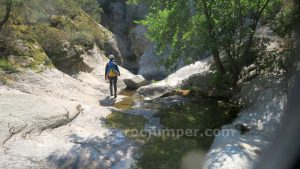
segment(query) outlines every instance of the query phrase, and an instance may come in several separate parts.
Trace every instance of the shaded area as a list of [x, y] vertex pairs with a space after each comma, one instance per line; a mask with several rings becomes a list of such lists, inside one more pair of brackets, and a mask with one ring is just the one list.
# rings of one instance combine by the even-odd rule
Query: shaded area
[[[106, 123], [108, 127], [117, 128], [123, 131], [127, 137], [140, 144], [141, 142], [141, 147], [140, 147], [136, 157], [137, 162], [134, 167], [144, 169], [152, 168], [161, 169], [180, 168], [180, 167], [185, 156], [192, 156], [192, 158], [197, 158], [200, 162], [210, 147], [214, 137], [210, 135], [206, 137], [205, 132], [208, 129], [218, 129], [223, 125], [231, 122], [239, 111], [239, 107], [226, 101], [220, 101], [212, 99], [206, 99], [194, 100], [187, 97], [175, 96], [171, 96], [151, 101], [138, 101], [134, 98], [133, 101], [136, 101], [135, 106], [125, 103], [129, 101], [120, 102], [119, 108], [123, 110], [118, 112], [114, 112], [106, 118]], [[199, 131], [196, 135], [182, 136], [177, 137], [176, 133], [176, 129], [184, 130], [188, 129], [191, 130], [195, 129]], [[190, 153], [192, 152], [201, 152], [201, 157], [194, 157], [198, 153]], [[134, 131], [138, 131], [140, 133], [131, 133]], [[168, 130], [161, 130], [163, 129], [170, 129]]]
[[116, 103], [116, 99], [115, 99], [111, 97], [107, 96], [108, 97], [103, 98], [105, 99], [99, 100], [99, 102], [101, 106], [112, 106]]
[[161, 124], [167, 128], [176, 129], [199, 129], [200, 132], [203, 132], [208, 129], [216, 129], [220, 128], [223, 124], [229, 123], [235, 118], [237, 113], [240, 109], [234, 105], [224, 101], [218, 101], [210, 99], [202, 99], [202, 100], [183, 103], [160, 108], [158, 116], [159, 116], [161, 120]]
[[140, 151], [141, 153], [139, 158], [138, 159], [137, 163], [136, 168], [143, 169], [148, 169], [152, 168], [159, 169], [173, 169], [180, 168], [181, 162], [182, 159], [187, 152], [199, 149], [198, 143], [195, 139], [181, 138], [177, 139], [172, 137], [153, 137], [150, 139], [141, 147]]
[[[238, 107], [227, 102], [205, 99], [198, 101], [178, 102], [172, 105], [159, 107], [159, 112], [156, 116], [160, 118], [161, 123], [165, 129], [175, 129], [195, 129], [199, 130], [198, 135], [187, 135], [177, 138], [178, 135], [174, 137], [170, 133], [166, 133], [158, 137], [152, 137], [146, 141], [146, 143], [140, 148], [140, 156], [138, 159], [136, 167], [145, 169], [154, 167], [157, 169], [167, 169], [171, 168], [175, 169], [180, 167], [182, 164], [182, 158], [191, 151], [207, 152], [211, 145], [214, 137], [209, 135], [205, 135], [205, 131], [208, 129], [218, 129], [223, 125], [232, 121], [240, 109]], [[198, 160], [204, 160], [199, 158]]]
[[58, 152], [48, 157], [47, 160], [50, 164], [51, 167], [56, 168], [70, 168], [74, 169], [81, 168], [110, 168], [116, 165], [122, 167], [122, 165], [127, 166], [126, 161], [124, 164], [124, 159], [135, 150], [135, 145], [131, 142], [126, 139], [120, 132], [116, 130], [112, 130], [108, 135], [102, 138], [98, 137], [90, 137], [85, 139], [75, 134], [71, 136], [69, 141], [75, 144], [67, 153], [62, 154]]
[[106, 123], [109, 127], [116, 128], [123, 130], [130, 130], [134, 129], [141, 130], [143, 129], [147, 121], [143, 116], [139, 115], [133, 115], [125, 113], [119, 112], [112, 112], [106, 119]]

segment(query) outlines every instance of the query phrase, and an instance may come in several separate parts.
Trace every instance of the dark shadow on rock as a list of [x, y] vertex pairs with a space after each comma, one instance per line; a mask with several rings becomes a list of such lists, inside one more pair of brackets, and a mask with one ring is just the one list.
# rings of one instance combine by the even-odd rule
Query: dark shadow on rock
[[127, 140], [125, 136], [118, 130], [113, 129], [107, 136], [103, 137], [95, 137], [83, 138], [75, 134], [71, 135], [69, 141], [75, 145], [67, 152], [63, 154], [59, 152], [56, 152], [46, 158], [51, 167], [56, 168], [66, 168], [70, 169], [89, 168], [98, 168], [103, 169], [110, 168], [118, 163], [121, 159], [125, 157], [128, 152], [133, 145], [133, 143]]
[[116, 99], [109, 96], [105, 97], [104, 99], [100, 100], [99, 101], [100, 105], [103, 106], [112, 106], [116, 103]]

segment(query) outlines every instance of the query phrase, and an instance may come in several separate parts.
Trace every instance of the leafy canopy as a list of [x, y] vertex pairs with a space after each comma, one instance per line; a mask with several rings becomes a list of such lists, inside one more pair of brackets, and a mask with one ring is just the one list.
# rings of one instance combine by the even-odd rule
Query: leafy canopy
[[[258, 20], [262, 17], [267, 17], [275, 7], [279, 6], [281, 0], [198, 0], [166, 0], [162, 1], [158, 0], [129, 0], [129, 3], [137, 3], [141, 2], [146, 3], [150, 6], [150, 13], [145, 20], [139, 21], [138, 23], [148, 26], [148, 34], [149, 39], [157, 44], [159, 53], [170, 47], [173, 50], [170, 56], [166, 61], [166, 65], [170, 67], [179, 60], [177, 59], [184, 58], [187, 62], [198, 58], [205, 53], [211, 53], [213, 49], [218, 51], [225, 50], [227, 55], [234, 61], [245, 54], [246, 49], [242, 47], [246, 40], [253, 38], [253, 35], [258, 23]], [[232, 66], [235, 64], [232, 62]]]

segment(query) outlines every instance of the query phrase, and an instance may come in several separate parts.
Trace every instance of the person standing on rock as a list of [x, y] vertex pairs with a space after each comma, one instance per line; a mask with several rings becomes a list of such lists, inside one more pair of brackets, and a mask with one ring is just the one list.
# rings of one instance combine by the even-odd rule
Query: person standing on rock
[[[118, 67], [116, 63], [115, 62], [114, 55], [109, 55], [109, 59], [110, 61], [106, 64], [105, 73], [105, 78], [106, 80], [109, 79], [110, 87], [110, 93], [112, 97], [113, 95], [114, 94], [114, 98], [117, 98], [117, 80], [119, 75], [120, 77], [120, 72]], [[114, 89], [114, 93], [113, 92]]]

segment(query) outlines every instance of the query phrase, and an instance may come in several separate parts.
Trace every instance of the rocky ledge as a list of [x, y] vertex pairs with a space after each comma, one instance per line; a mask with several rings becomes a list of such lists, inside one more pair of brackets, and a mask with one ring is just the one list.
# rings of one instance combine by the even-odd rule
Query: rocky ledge
[[239, 112], [239, 114], [237, 119], [232, 123], [222, 127], [221, 134], [216, 136], [212, 146], [206, 158], [204, 166], [205, 169], [241, 169], [252, 168], [266, 148], [272, 141], [284, 114], [285, 107], [287, 99], [287, 84], [284, 79], [279, 79], [276, 77], [271, 76], [267, 77], [258, 76], [249, 82], [243, 84], [241, 91], [234, 99], [238, 102], [247, 106]]

